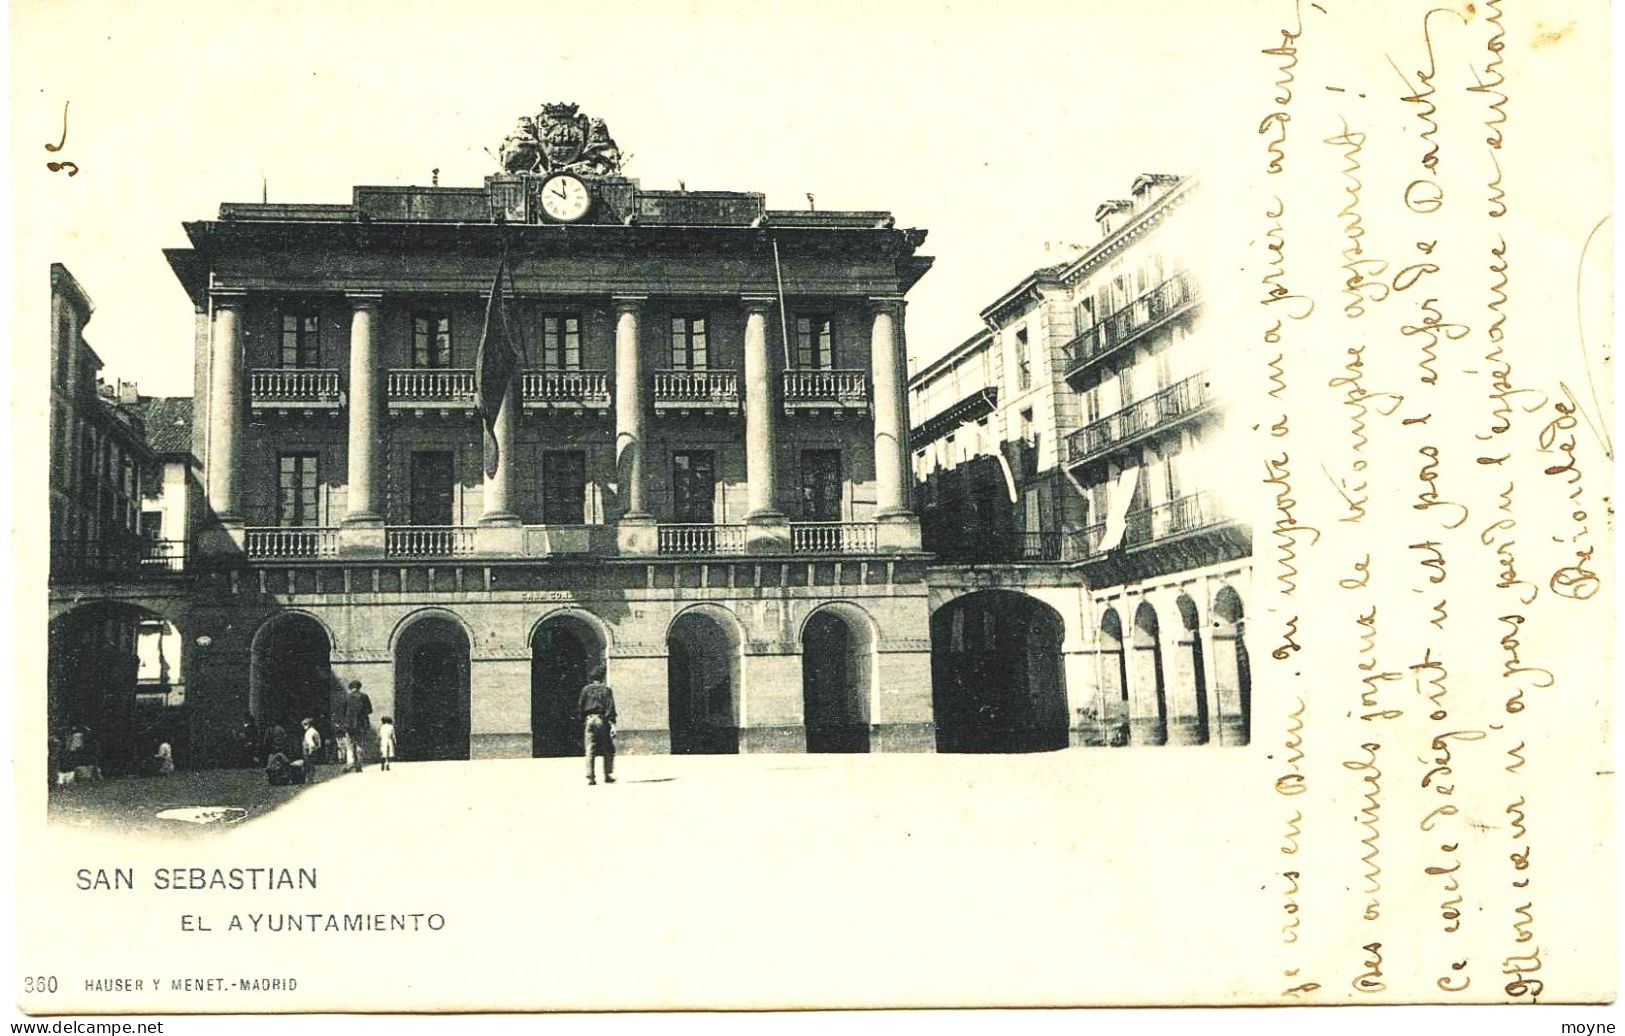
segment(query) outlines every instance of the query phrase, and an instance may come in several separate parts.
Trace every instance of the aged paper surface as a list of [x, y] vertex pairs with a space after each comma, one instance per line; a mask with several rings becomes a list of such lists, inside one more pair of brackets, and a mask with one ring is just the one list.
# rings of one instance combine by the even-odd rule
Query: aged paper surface
[[[1255, 572], [1244, 635], [1253, 673], [1250, 746], [1081, 748], [1025, 755], [624, 757], [619, 797], [584, 798], [574, 768], [495, 759], [442, 775], [406, 767], [387, 801], [361, 781], [338, 781], [231, 827], [47, 819], [46, 623], [46, 357], [32, 347], [13, 350], [15, 969], [15, 1001], [29, 1013], [1607, 1002], [1615, 997], [1615, 931], [1610, 54], [1605, 4], [1255, 2], [1242, 5], [969, 5], [594, 6], [547, 14], [524, 5], [288, 4], [271, 11], [83, 2], [12, 6], [14, 342], [44, 341], [49, 263], [64, 262], [99, 303], [86, 335], [120, 377], [166, 356], [174, 395], [191, 391], [192, 317], [159, 252], [184, 241], [180, 226], [242, 197], [343, 202], [357, 183], [478, 183], [513, 114], [558, 97], [610, 116], [647, 183], [767, 191], [776, 204], [884, 209], [931, 231], [937, 266], [913, 298], [908, 346], [925, 362], [978, 325], [976, 311], [1043, 258], [1041, 241], [1076, 234], [1105, 192], [1150, 168], [1201, 174], [1207, 215], [1207, 334], [1237, 443], [1224, 476], [1251, 516]], [[232, 868], [292, 872], [291, 888], [188, 888]], [[327, 916], [387, 916], [380, 931], [333, 930]], [[167, 291], [150, 327], [114, 315]]]

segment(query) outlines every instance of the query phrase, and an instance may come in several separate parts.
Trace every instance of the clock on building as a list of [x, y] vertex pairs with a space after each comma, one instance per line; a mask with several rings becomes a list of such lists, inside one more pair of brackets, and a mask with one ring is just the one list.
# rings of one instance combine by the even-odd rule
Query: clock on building
[[585, 216], [591, 207], [593, 196], [582, 179], [570, 173], [559, 173], [544, 180], [540, 186], [540, 205], [543, 213], [551, 220], [567, 223], [579, 220]]

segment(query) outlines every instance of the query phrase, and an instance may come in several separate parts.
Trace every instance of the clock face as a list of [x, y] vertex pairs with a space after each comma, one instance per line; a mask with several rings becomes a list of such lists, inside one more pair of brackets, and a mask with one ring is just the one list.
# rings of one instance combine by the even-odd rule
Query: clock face
[[585, 183], [578, 177], [567, 173], [553, 176], [542, 183], [540, 190], [540, 202], [543, 211], [550, 219], [561, 222], [573, 222], [585, 216], [591, 206], [592, 197]]

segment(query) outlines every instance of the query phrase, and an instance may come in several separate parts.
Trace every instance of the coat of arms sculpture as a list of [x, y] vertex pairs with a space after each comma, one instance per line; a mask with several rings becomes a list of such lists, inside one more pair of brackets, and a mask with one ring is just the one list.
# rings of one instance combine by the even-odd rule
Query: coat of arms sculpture
[[545, 104], [536, 117], [521, 117], [515, 132], [503, 142], [500, 158], [503, 169], [508, 174], [545, 174], [568, 172], [581, 176], [604, 177], [617, 175], [621, 170], [622, 157], [603, 120], [589, 117], [579, 112], [577, 104]]

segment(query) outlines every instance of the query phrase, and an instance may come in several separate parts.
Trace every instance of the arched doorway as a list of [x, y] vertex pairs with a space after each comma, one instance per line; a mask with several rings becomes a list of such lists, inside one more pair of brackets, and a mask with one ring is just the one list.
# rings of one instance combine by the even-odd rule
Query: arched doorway
[[175, 760], [185, 766], [192, 760], [185, 713], [184, 641], [177, 627], [152, 611], [125, 602], [98, 602], [77, 607], [53, 620], [48, 631], [47, 715], [54, 768], [73, 745], [81, 763], [99, 768], [104, 775], [143, 773], [161, 740], [170, 742]]
[[580, 756], [583, 750], [583, 729], [579, 714], [580, 693], [595, 668], [604, 664], [605, 646], [596, 628], [582, 617], [565, 613], [547, 617], [536, 626], [531, 639], [531, 713], [532, 751], [534, 757]]
[[1108, 607], [1101, 617], [1099, 629], [1099, 647], [1100, 681], [1102, 689], [1102, 719], [1106, 726], [1105, 740], [1110, 746], [1119, 747], [1129, 744], [1129, 709], [1127, 667], [1124, 647], [1122, 622], [1115, 609]]
[[1243, 610], [1241, 598], [1234, 589], [1227, 585], [1221, 587], [1215, 597], [1213, 609], [1214, 629], [1214, 669], [1219, 712], [1219, 736], [1222, 744], [1244, 745], [1250, 742], [1250, 666], [1243, 634]]
[[733, 754], [739, 751], [740, 637], [731, 616], [715, 614], [709, 609], [696, 608], [683, 613], [674, 621], [668, 633], [668, 696], [671, 748], [672, 754]]
[[395, 716], [401, 760], [468, 760], [470, 752], [469, 638], [459, 623], [448, 617], [432, 616], [413, 621], [398, 637], [395, 650]]
[[803, 698], [807, 752], [870, 752], [870, 699], [873, 662], [873, 635], [866, 615], [850, 605], [828, 605], [813, 612], [802, 629]]
[[331, 667], [331, 641], [325, 628], [315, 618], [299, 613], [285, 613], [272, 617], [258, 630], [251, 644], [249, 710], [256, 720], [266, 743], [285, 751], [294, 751], [299, 743], [303, 719], [310, 718], [327, 744], [334, 740], [333, 714], [335, 699], [343, 692]]
[[1162, 745], [1167, 741], [1168, 715], [1165, 678], [1160, 641], [1160, 628], [1155, 610], [1149, 601], [1142, 601], [1135, 614], [1132, 638], [1133, 661], [1130, 670], [1132, 679], [1131, 694], [1131, 736], [1137, 744]]
[[1055, 750], [1068, 745], [1068, 717], [1061, 647], [1065, 629], [1059, 613], [1033, 598], [1013, 591], [990, 590], [971, 593], [942, 606], [932, 618], [933, 699], [939, 752], [1015, 752]]
[[1174, 699], [1169, 722], [1168, 741], [1172, 744], [1205, 744], [1210, 738], [1210, 729], [1204, 654], [1199, 616], [1194, 601], [1183, 592], [1176, 600], [1181, 624], [1174, 669]]

